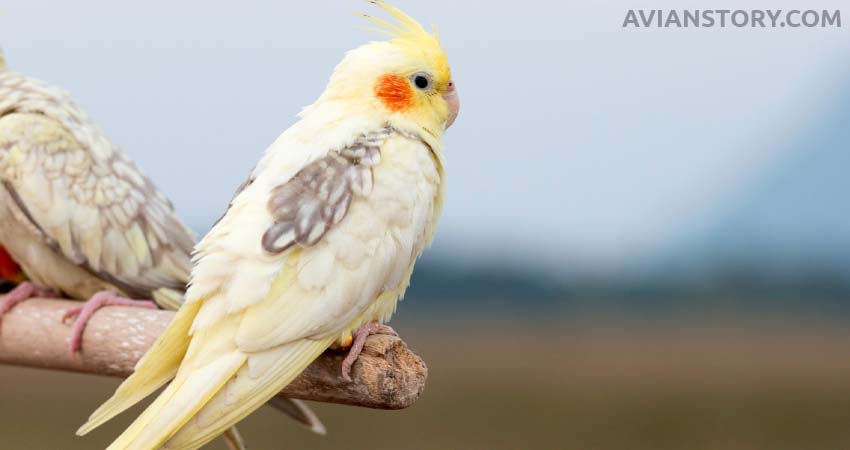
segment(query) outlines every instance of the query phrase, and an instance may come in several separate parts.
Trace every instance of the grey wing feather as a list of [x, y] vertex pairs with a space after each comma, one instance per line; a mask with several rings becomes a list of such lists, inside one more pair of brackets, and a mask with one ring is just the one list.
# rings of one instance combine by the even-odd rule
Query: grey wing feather
[[362, 137], [346, 148], [329, 152], [326, 156], [306, 166], [291, 179], [273, 189], [267, 207], [275, 222], [265, 231], [261, 242], [264, 250], [273, 254], [280, 253], [296, 244], [306, 248], [318, 242], [331, 227], [339, 223], [346, 215], [353, 196], [366, 196], [371, 191], [373, 183], [372, 168], [380, 163], [382, 145], [390, 135], [390, 129], [385, 129]]

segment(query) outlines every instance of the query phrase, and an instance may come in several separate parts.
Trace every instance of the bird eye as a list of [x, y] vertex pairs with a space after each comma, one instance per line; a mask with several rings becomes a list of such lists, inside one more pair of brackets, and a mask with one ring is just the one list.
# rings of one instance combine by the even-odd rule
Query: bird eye
[[413, 81], [416, 87], [423, 90], [429, 88], [431, 84], [429, 77], [425, 74], [420, 73], [413, 76]]

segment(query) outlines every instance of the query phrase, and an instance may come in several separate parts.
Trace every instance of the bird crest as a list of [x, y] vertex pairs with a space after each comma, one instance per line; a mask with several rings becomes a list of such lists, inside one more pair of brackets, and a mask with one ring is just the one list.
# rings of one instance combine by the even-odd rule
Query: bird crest
[[399, 9], [381, 0], [368, 0], [372, 3], [391, 14], [396, 23], [362, 13], [358, 14], [376, 26], [366, 28], [391, 37], [391, 42], [412, 53], [424, 56], [438, 72], [439, 77], [447, 79], [451, 75], [447, 56], [439, 41], [439, 36], [436, 29], [432, 32], [428, 32], [420, 23]]

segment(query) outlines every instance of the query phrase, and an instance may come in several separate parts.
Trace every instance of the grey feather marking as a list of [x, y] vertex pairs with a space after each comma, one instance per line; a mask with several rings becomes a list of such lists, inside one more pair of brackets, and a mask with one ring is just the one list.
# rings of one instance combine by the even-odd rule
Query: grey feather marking
[[[40, 225], [25, 191], [16, 191], [15, 186], [4, 178], [4, 186], [19, 209], [45, 242], [60, 255], [135, 297], [149, 297], [152, 291], [161, 287], [184, 289], [191, 267], [190, 256], [194, 243], [194, 236], [177, 218], [172, 205], [120, 150], [112, 143], [74, 103], [68, 93], [13, 72], [0, 71], [0, 118], [17, 114], [41, 116], [67, 131], [73, 139], [46, 144], [35, 141], [32, 134], [6, 135], [7, 139], [14, 137], [28, 161], [36, 161], [56, 200], [98, 209], [99, 226], [104, 236], [111, 230], [128, 241], [123, 248], [129, 247], [129, 233], [136, 228], [141, 232], [134, 242], [146, 245], [150, 259], [125, 260], [132, 255], [115, 256], [118, 249], [104, 246], [98, 261], [90, 260], [81, 249], [79, 240], [84, 233], [80, 223], [70, 220], [68, 236], [52, 236], [48, 228]], [[105, 261], [117, 261], [109, 271], [104, 267]]]
[[273, 189], [267, 206], [274, 222], [263, 235], [261, 243], [264, 250], [273, 254], [281, 253], [296, 244], [305, 247], [315, 245], [330, 229], [344, 218], [354, 196], [367, 196], [371, 191], [373, 183], [372, 168], [380, 163], [382, 145], [391, 134], [389, 128], [363, 136], [347, 147], [332, 151], [326, 156], [306, 166], [291, 179]]

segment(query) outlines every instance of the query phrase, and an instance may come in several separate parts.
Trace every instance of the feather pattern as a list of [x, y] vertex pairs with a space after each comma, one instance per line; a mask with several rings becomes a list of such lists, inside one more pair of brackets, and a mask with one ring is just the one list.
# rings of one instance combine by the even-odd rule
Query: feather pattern
[[[108, 450], [197, 449], [274, 396], [335, 340], [366, 322], [388, 320], [407, 285], [414, 262], [429, 240], [436, 224], [441, 168], [430, 147], [421, 139], [390, 129], [379, 148], [381, 159], [373, 168], [373, 186], [365, 196], [353, 196], [347, 214], [312, 245], [294, 244], [282, 252], [270, 254], [255, 239], [252, 253], [243, 247], [232, 253], [224, 240], [250, 228], [259, 237], [274, 224], [273, 209], [268, 208], [281, 169], [273, 166], [255, 173], [256, 177], [233, 201], [227, 213], [198, 247], [202, 249], [186, 304], [181, 311], [196, 313], [192, 330], [178, 332], [192, 335], [175, 379], [162, 395], [113, 444]], [[263, 297], [250, 303], [240, 302], [245, 296], [230, 297], [232, 285], [243, 292], [250, 292], [244, 273], [265, 274]], [[139, 400], [137, 395], [122, 394], [139, 390], [124, 385], [136, 382], [130, 377], [104, 407], [106, 411], [122, 410]], [[97, 413], [80, 431], [85, 433], [103, 421], [106, 416]], [[170, 345], [157, 345], [145, 359], [158, 360], [157, 351], [166, 351]], [[139, 366], [138, 380], [150, 379]], [[186, 381], [202, 376], [206, 381], [201, 384]], [[340, 137], [342, 141], [353, 143], [359, 140]], [[263, 221], [245, 211], [262, 215]], [[269, 186], [264, 196], [260, 186]], [[189, 317], [178, 322], [184, 326]]]
[[[173, 382], [111, 446], [108, 450], [195, 450], [271, 398], [291, 381], [329, 345], [367, 322], [387, 322], [409, 283], [415, 260], [431, 241], [441, 209], [444, 190], [441, 139], [449, 120], [449, 105], [441, 95], [451, 83], [449, 66], [437, 39], [407, 15], [381, 1], [373, 2], [392, 14], [399, 24], [387, 27], [394, 38], [387, 42], [373, 42], [351, 51], [337, 67], [321, 97], [299, 115], [300, 119], [270, 146], [224, 214], [196, 248], [191, 280], [183, 309], [192, 313], [174, 327], [192, 326], [173, 335], [187, 348]], [[390, 73], [403, 82], [420, 70], [427, 70], [434, 83], [433, 90], [411, 92], [410, 103], [401, 109], [389, 109], [376, 96], [375, 81]], [[115, 400], [124, 409], [135, 397]], [[159, 345], [152, 351], [163, 352], [170, 345]], [[136, 388], [122, 386], [118, 392], [130, 392]], [[145, 357], [157, 359], [156, 352]]]
[[[190, 256], [195, 242], [193, 234], [177, 217], [172, 205], [119, 149], [115, 147], [63, 91], [0, 67], [0, 228], [0, 239], [31, 280], [40, 285], [58, 290], [73, 298], [87, 299], [100, 290], [113, 290], [138, 298], [152, 298], [164, 309], [177, 310], [182, 302], [191, 266]], [[138, 365], [140, 376], [115, 396], [121, 400], [105, 405], [92, 416], [92, 423], [101, 423], [124, 410], [123, 403], [134, 403], [173, 378], [188, 344], [180, 338], [190, 327], [194, 314], [191, 308], [180, 310], [172, 328], [156, 342], [157, 358], [143, 358]], [[290, 408], [281, 410], [317, 431], [324, 429], [316, 417], [304, 404], [292, 403]], [[284, 406], [292, 400], [279, 399]]]
[[302, 246], [311, 246], [317, 243], [333, 225], [337, 224], [345, 217], [354, 195], [363, 197], [370, 193], [373, 185], [372, 167], [380, 163], [380, 147], [390, 134], [390, 130], [385, 129], [360, 138], [344, 149], [330, 152], [327, 156], [308, 165], [290, 180], [273, 189], [267, 206], [275, 222], [262, 236], [262, 246], [269, 253], [280, 253], [296, 243]]
[[[77, 298], [87, 298], [99, 289], [114, 289], [136, 298], [150, 298], [154, 290], [162, 287], [183, 290], [188, 279], [194, 237], [177, 217], [171, 204], [122, 152], [118, 150], [65, 93], [60, 90], [10, 71], [2, 71], [0, 75], [0, 177], [3, 183], [4, 208], [12, 217], [0, 221], [3, 242], [33, 280]], [[56, 277], [47, 272], [56, 269], [43, 261], [52, 254], [81, 269], [75, 277]], [[24, 242], [40, 241], [50, 251], [35, 252], [11, 241], [16, 232], [9, 228], [24, 228], [32, 237]], [[80, 282], [87, 273], [94, 280]]]

